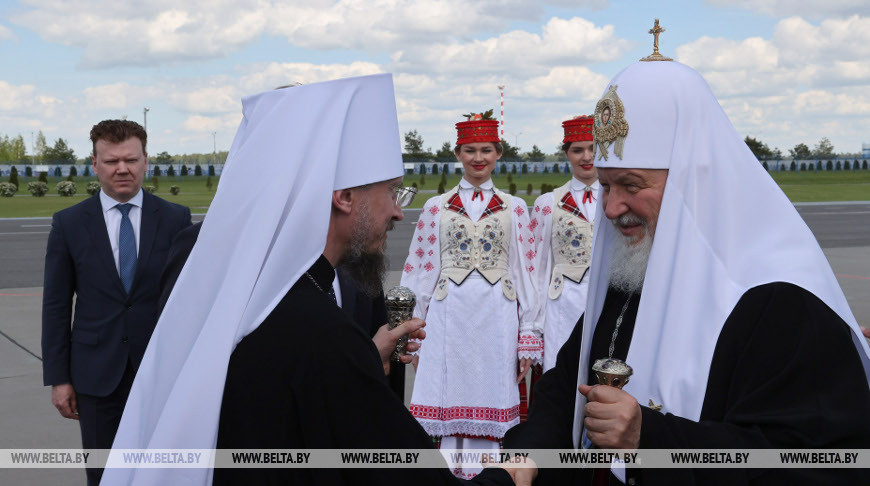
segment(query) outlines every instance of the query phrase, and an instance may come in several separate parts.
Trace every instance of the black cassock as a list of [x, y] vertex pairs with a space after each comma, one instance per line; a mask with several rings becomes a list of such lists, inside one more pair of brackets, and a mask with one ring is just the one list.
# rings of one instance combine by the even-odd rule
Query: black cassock
[[[812, 293], [791, 284], [779, 282], [754, 287], [745, 293], [725, 322], [714, 351], [699, 422], [653, 411], [641, 403], [642, 419], [640, 449], [696, 449], [835, 448], [867, 449], [870, 445], [870, 393], [859, 355], [845, 322]], [[528, 421], [509, 430], [505, 438], [505, 447], [521, 449], [573, 448], [572, 435], [582, 324], [582, 318], [558, 354], [556, 367], [546, 373], [537, 384]], [[870, 474], [864, 469], [627, 469], [627, 481], [632, 485], [753, 484], [868, 484]], [[610, 289], [591, 345], [591, 358], [606, 357], [615, 323], [628, 295]], [[627, 310], [616, 341], [614, 358], [626, 359], [640, 299], [635, 295]], [[536, 484], [590, 484], [590, 471], [543, 469]], [[596, 383], [590, 364], [589, 376], [591, 385]], [[622, 484], [611, 474], [610, 484]]]
[[[367, 333], [373, 338], [379, 328], [387, 322], [387, 312], [383, 293], [373, 298], [366, 295], [361, 292], [348, 274], [339, 268], [339, 282], [342, 295], [342, 308], [349, 317]], [[174, 238], [170, 247], [166, 265], [161, 273], [160, 280], [161, 295], [158, 302], [158, 310], [155, 322], [157, 321], [196, 242], [202, 225], [201, 220], [179, 232]], [[388, 379], [390, 386], [400, 399], [404, 399], [405, 364], [390, 362], [390, 373]]]
[[[218, 449], [434, 449], [433, 442], [389, 387], [378, 353], [372, 341], [321, 289], [328, 290], [334, 276], [333, 268], [323, 256], [308, 271], [320, 288], [304, 274], [261, 325], [239, 343], [230, 358], [221, 410], [217, 445]], [[439, 469], [402, 469], [392, 468], [364, 469], [244, 469], [218, 468], [214, 470], [214, 484], [377, 485], [404, 484], [427, 485], [459, 484], [508, 485], [513, 483], [505, 470], [489, 468], [471, 482], [456, 479], [446, 467]]]

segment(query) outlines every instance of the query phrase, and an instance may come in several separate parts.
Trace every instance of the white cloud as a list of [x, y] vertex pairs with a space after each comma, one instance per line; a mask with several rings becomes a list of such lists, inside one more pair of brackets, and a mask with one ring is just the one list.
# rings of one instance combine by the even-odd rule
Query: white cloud
[[241, 66], [240, 71], [250, 73], [242, 76], [239, 85], [242, 89], [244, 94], [248, 95], [296, 82], [306, 84], [334, 79], [382, 73], [383, 69], [376, 64], [368, 62], [356, 61], [348, 64], [280, 63], [276, 62], [260, 65]]
[[35, 31], [47, 40], [83, 49], [81, 64], [87, 67], [102, 67], [124, 65], [151, 65], [156, 63], [219, 57], [249, 44], [263, 32], [267, 19], [263, 1], [249, 0], [242, 2], [216, 2], [201, 0], [187, 1], [183, 7], [171, 1], [141, 2], [80, 1], [51, 2], [31, 1], [32, 9], [12, 16], [13, 21]]
[[128, 107], [128, 95], [134, 88], [128, 84], [123, 82], [84, 88], [83, 93], [85, 98], [85, 102], [88, 108], [94, 110], [120, 110]]
[[576, 17], [569, 19], [552, 18], [543, 26], [541, 34], [517, 30], [486, 39], [463, 43], [457, 42], [433, 44], [417, 47], [411, 47], [393, 55], [393, 67], [404, 72], [430, 72], [449, 73], [457, 76], [478, 77], [482, 74], [494, 74], [517, 71], [526, 72], [529, 77], [543, 74], [551, 66], [563, 64], [575, 65], [594, 62], [611, 61], [619, 58], [629, 47], [628, 41], [615, 37], [613, 25], [599, 27], [585, 19]]
[[[81, 65], [89, 68], [128, 65], [147, 66], [162, 63], [218, 58], [245, 47], [265, 34], [281, 36], [296, 46], [315, 49], [358, 49], [370, 51], [391, 51], [397, 46], [418, 45], [468, 38], [502, 30], [513, 20], [539, 19], [547, 2], [527, 2], [520, 0], [490, 0], [471, 2], [464, 0], [313, 0], [303, 1], [281, 0], [192, 0], [185, 2], [162, 0], [147, 2], [117, 2], [109, 0], [73, 0], [69, 2], [28, 0], [29, 9], [11, 16], [13, 21], [36, 32], [47, 40], [82, 49]], [[572, 2], [574, 7], [602, 8], [608, 3], [603, 0]]]
[[778, 22], [770, 39], [752, 37], [741, 40], [703, 37], [677, 48], [677, 58], [702, 73], [718, 96], [767, 96], [795, 87], [829, 88], [846, 85], [858, 85], [870, 83], [870, 71], [865, 60], [870, 56], [870, 18], [853, 16], [846, 19], [830, 19], [815, 25], [799, 17], [791, 17]]
[[8, 28], [2, 25], [0, 25], [0, 40], [12, 40], [16, 38], [16, 37], [12, 31]]
[[825, 62], [835, 59], [847, 61], [865, 61], [870, 55], [870, 17], [853, 16], [845, 19], [830, 19], [822, 21], [818, 26], [814, 25], [799, 17], [792, 17], [781, 21], [777, 24], [772, 40], [782, 49], [782, 62], [786, 65], [798, 65], [810, 62]]
[[242, 94], [234, 83], [187, 88], [182, 86], [177, 86], [172, 89], [169, 98], [171, 104], [182, 111], [194, 113], [217, 113], [232, 112], [241, 113], [241, 98]]
[[226, 130], [235, 130], [239, 123], [241, 116], [238, 112], [234, 114], [229, 114], [214, 116], [191, 115], [185, 121], [183, 125], [186, 129], [195, 132], [210, 132]]
[[571, 67], [563, 66], [552, 68], [547, 75], [533, 78], [523, 83], [520, 89], [520, 95], [533, 99], [540, 99], [544, 100], [552, 98], [571, 99], [575, 103], [589, 105], [591, 110], [591, 103], [600, 97], [610, 78], [594, 72], [585, 67]]
[[0, 98], [0, 110], [7, 111], [19, 110], [33, 106], [33, 98], [36, 88], [34, 85], [27, 84], [23, 85], [13, 85], [7, 82], [0, 80], [0, 90], [3, 94]]
[[721, 7], [738, 7], [767, 15], [779, 17], [793, 15], [799, 15], [816, 18], [834, 15], [870, 14], [870, 4], [865, 0], [707, 0], [707, 3]]

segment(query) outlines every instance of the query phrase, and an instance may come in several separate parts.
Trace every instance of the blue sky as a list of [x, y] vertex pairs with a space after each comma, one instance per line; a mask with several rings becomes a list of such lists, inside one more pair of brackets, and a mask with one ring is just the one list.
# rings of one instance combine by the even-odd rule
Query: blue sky
[[862, 0], [701, 0], [680, 2], [613, 0], [546, 1], [488, 0], [473, 2], [454, 0], [240, 0], [164, 0], [137, 2], [98, 0], [4, 0], [0, 4], [0, 134], [23, 135], [29, 146], [31, 132], [42, 130], [50, 143], [63, 136], [81, 157], [89, 153], [89, 126], [104, 118], [128, 117], [141, 123], [143, 108], [148, 106], [149, 152], [187, 153], [211, 151], [214, 136], [218, 150], [228, 149], [240, 117], [241, 97], [295, 81], [307, 83], [378, 72], [394, 72], [401, 132], [416, 129], [433, 150], [454, 137], [453, 126], [460, 114], [496, 107], [498, 84], [505, 84], [505, 138], [527, 150], [534, 144], [551, 153], [561, 139], [560, 121], [589, 111], [613, 74], [651, 52], [650, 26], [657, 16], [666, 30], [660, 41], [662, 52], [700, 71], [739, 131], [786, 151], [799, 142], [813, 146], [823, 135], [830, 138], [838, 152], [860, 152], [862, 143], [870, 140], [870, 3]]

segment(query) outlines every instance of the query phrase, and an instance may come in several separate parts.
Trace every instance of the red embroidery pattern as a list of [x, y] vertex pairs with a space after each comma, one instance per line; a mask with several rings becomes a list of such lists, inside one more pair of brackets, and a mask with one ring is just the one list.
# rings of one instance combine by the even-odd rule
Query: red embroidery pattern
[[527, 269], [527, 270], [529, 273], [533, 273], [535, 269], [534, 266], [529, 266]]
[[438, 206], [437, 205], [433, 205], [429, 210], [429, 211], [433, 216], [438, 214], [439, 210]]
[[535, 242], [535, 238], [533, 237], [529, 237], [528, 242], [529, 244], [533, 244]]
[[424, 250], [423, 252], [422, 248], [418, 248], [415, 253], [419, 258], [422, 258], [424, 255]]
[[538, 352], [543, 350], [543, 343], [541, 339], [534, 335], [526, 335], [520, 334], [518, 342], [518, 352]]
[[577, 206], [570, 192], [567, 192], [563, 197], [560, 202], [559, 207], [564, 210], [569, 212], [585, 221], [588, 221], [581, 211]]
[[550, 206], [545, 206], [542, 211], [544, 215], [548, 215], [551, 214], [552, 210], [551, 210]]
[[420, 234], [417, 238], [418, 243], [419, 242], [422, 242], [423, 240], [422, 234], [421, 236]]
[[539, 223], [538, 222], [536, 218], [533, 218], [530, 222], [528, 226], [528, 228], [530, 231], [534, 231], [537, 227]]
[[423, 268], [428, 272], [432, 271], [434, 269], [434, 265], [430, 262], [427, 262], [424, 266]]
[[417, 224], [417, 229], [421, 231], [425, 224], [422, 219], [420, 219]]
[[536, 213], [537, 212], [540, 212], [540, 206], [536, 205], [534, 209]]
[[514, 211], [517, 215], [518, 216], [522, 216], [525, 212], [525, 211], [522, 207], [518, 206], [517, 206]]
[[433, 220], [430, 224], [431, 229], [432, 228], [435, 228], [436, 224]]
[[433, 250], [429, 250], [428, 253], [429, 256], [433, 256], [434, 255], [434, 251]]
[[406, 263], [403, 269], [405, 273], [410, 273], [412, 272], [414, 268], [410, 263]]
[[431, 244], [435, 244], [437, 240], [437, 238], [434, 234], [430, 234], [430, 235], [428, 238], [428, 242]]
[[535, 257], [536, 253], [532, 250], [530, 250], [524, 255], [530, 260], [531, 260]]
[[502, 409], [486, 407], [478, 407], [458, 406], [446, 408], [413, 404], [410, 405], [410, 411], [414, 417], [423, 419], [447, 421], [452, 420], [473, 420], [497, 422], [503, 423], [512, 421], [519, 417], [519, 404], [507, 409]]

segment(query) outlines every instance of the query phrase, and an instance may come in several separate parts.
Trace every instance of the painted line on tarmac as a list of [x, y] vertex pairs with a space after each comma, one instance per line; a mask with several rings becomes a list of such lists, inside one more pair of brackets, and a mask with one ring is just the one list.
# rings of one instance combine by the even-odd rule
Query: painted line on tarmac
[[33, 234], [49, 234], [49, 232], [47, 231], [34, 231], [30, 232], [0, 232], [0, 235], [14, 235]]
[[44, 294], [40, 293], [0, 293], [0, 296], [41, 296]]
[[870, 211], [841, 211], [843, 212], [835, 211], [820, 211], [818, 212], [808, 212], [804, 213], [808, 216], [823, 215], [863, 215], [870, 214]]
[[851, 275], [839, 274], [835, 274], [836, 277], [841, 278], [847, 278], [863, 280], [870, 280], [870, 277], [857, 276]]
[[53, 225], [49, 224], [34, 224], [30, 225], [21, 225], [20, 227], [24, 228], [41, 227], [50, 227]]
[[31, 351], [16, 341], [1, 330], [0, 331], [0, 335], [1, 335], [20, 348], [40, 361], [43, 361], [42, 358]]

